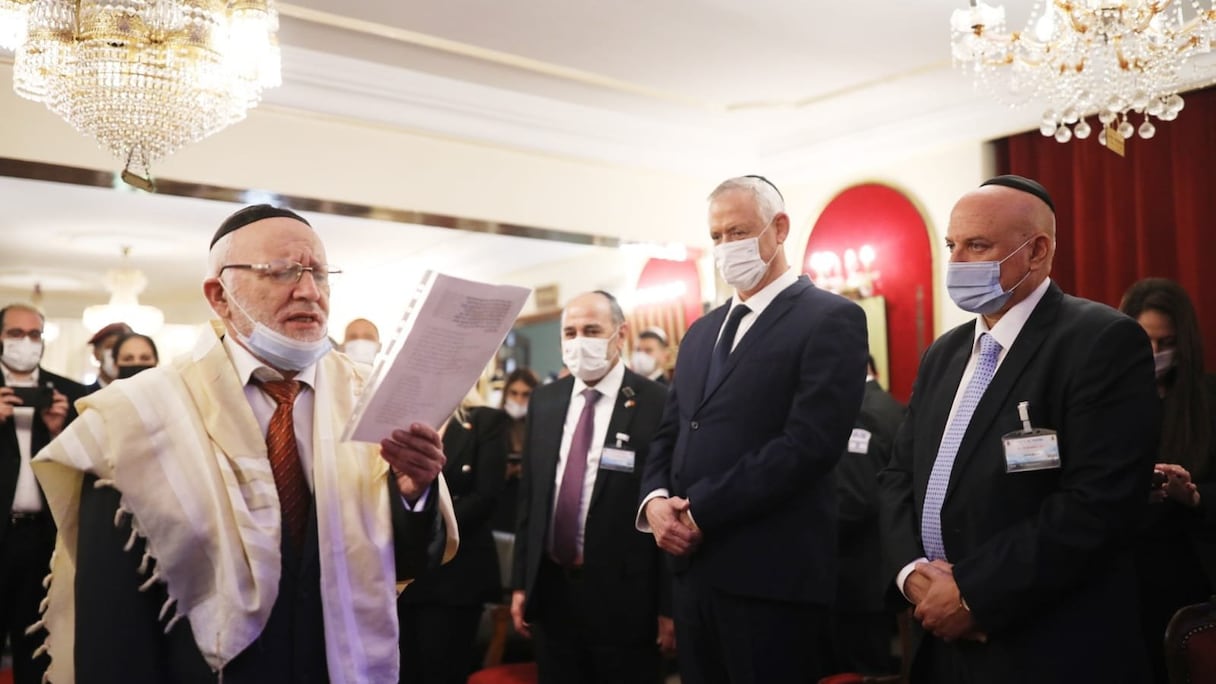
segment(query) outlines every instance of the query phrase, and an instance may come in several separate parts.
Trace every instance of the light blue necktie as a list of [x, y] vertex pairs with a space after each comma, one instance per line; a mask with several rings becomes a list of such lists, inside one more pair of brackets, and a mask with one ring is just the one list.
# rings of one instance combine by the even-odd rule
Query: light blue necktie
[[927, 486], [921, 522], [923, 547], [929, 560], [946, 559], [946, 555], [941, 532], [941, 511], [953, 466], [962, 440], [978, 404], [995, 373], [1002, 346], [987, 332], [980, 335], [980, 350], [974, 372], [959, 403], [957, 410], [943, 435]]

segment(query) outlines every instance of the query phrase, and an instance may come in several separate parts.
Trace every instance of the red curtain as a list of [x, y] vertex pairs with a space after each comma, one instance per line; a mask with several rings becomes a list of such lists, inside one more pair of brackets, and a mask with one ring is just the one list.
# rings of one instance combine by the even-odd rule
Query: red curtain
[[[1125, 289], [1138, 279], [1151, 276], [1175, 279], [1188, 291], [1196, 307], [1205, 341], [1205, 365], [1209, 372], [1216, 369], [1216, 177], [1216, 88], [1183, 95], [1187, 104], [1174, 122], [1156, 122], [1157, 136], [1145, 141], [1137, 136], [1127, 141], [1124, 159], [1097, 143], [1096, 136], [1101, 124], [1095, 118], [1089, 119], [1094, 132], [1089, 139], [1061, 144], [1034, 131], [996, 141], [998, 172], [1019, 174], [1038, 180], [1050, 191], [1057, 209], [1057, 248], [1052, 277], [1068, 293], [1117, 306]], [[1133, 115], [1133, 123], [1139, 127], [1140, 117]]]

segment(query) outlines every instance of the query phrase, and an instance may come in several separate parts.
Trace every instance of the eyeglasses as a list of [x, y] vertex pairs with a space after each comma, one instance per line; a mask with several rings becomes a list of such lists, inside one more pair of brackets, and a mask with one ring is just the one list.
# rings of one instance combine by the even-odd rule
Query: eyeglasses
[[342, 273], [341, 269], [334, 269], [323, 266], [305, 266], [297, 262], [284, 260], [277, 260], [267, 263], [241, 264], [229, 264], [221, 267], [219, 274], [222, 275], [223, 271], [230, 268], [255, 271], [260, 277], [269, 279], [276, 283], [283, 284], [294, 284], [299, 282], [305, 272], [309, 272], [318, 286], [325, 286], [329, 285], [330, 276]]
[[38, 342], [42, 340], [43, 334], [42, 330], [24, 330], [17, 328], [13, 328], [4, 330], [3, 335], [4, 339], [13, 340], [17, 340], [27, 338], [34, 342]]

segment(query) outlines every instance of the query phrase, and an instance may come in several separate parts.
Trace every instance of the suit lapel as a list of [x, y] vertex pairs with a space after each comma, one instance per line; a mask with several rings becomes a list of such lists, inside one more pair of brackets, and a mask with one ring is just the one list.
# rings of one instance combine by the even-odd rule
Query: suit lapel
[[548, 527], [548, 516], [552, 513], [555, 497], [556, 470], [559, 459], [564, 425], [571, 398], [571, 393], [574, 381], [573, 377], [568, 377], [555, 383], [552, 396], [535, 416], [530, 415], [529, 420], [537, 420], [536, 426], [530, 431], [534, 439], [539, 435], [543, 440], [543, 448], [536, 450], [528, 455], [533, 461], [524, 467], [535, 466], [537, 470], [533, 481], [537, 487], [534, 491], [548, 493], [544, 509], [546, 517], [543, 529]]
[[987, 434], [989, 429], [1001, 410], [1011, 410], [1015, 406], [1009, 399], [1014, 386], [1049, 334], [1055, 321], [1063, 294], [1058, 287], [1052, 284], [1019, 333], [979, 402], [961, 442], [946, 494], [947, 500], [973, 455]]
[[924, 492], [946, 428], [953, 402], [974, 346], [974, 322], [964, 335], [960, 335], [953, 350], [949, 351], [944, 370], [932, 394], [925, 397], [924, 405], [929, 408], [928, 423], [931, 431], [924, 441], [928, 448], [921, 452], [922, 462], [915, 469], [915, 491]]
[[[805, 289], [811, 286], [809, 280], [804, 276], [800, 276], [796, 283], [782, 291], [762, 312], [728, 357], [719, 382], [717, 386], [704, 388], [701, 401], [702, 405], [726, 382], [736, 367], [752, 348], [759, 344], [785, 315], [789, 312], [797, 298]], [[713, 345], [710, 346], [709, 357], [713, 352]]]
[[443, 436], [443, 446], [449, 468], [445, 467], [448, 472], [447, 476], [450, 483], [459, 471], [464, 462], [463, 451], [469, 443], [472, 436], [471, 432], [459, 421], [454, 417], [449, 420]]
[[[705, 322], [704, 327], [705, 333], [693, 339], [686, 337], [681, 344], [680, 359], [676, 365], [690, 370], [684, 374], [692, 382], [690, 397], [697, 398], [705, 398], [705, 386], [717, 335], [723, 324], [730, 308], [730, 300], [724, 305], [719, 307], [704, 317]], [[698, 406], [701, 400], [697, 399]]]
[[[633, 417], [636, 413], [636, 388], [637, 376], [627, 370], [622, 385], [618, 393], [606, 434], [604, 447], [616, 446], [616, 434], [629, 435]], [[596, 476], [592, 494], [588, 509], [588, 518], [607, 485], [606, 481], [611, 478], [604, 477], [605, 473], [602, 469]], [[635, 448], [628, 442], [623, 442], [623, 446], [627, 448]], [[635, 470], [637, 465], [635, 461]]]

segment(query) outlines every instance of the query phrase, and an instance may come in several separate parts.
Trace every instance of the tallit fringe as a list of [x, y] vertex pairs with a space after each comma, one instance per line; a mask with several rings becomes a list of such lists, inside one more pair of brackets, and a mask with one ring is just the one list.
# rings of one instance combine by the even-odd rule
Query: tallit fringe
[[[129, 552], [133, 550], [137, 540], [144, 539], [145, 547], [136, 573], [141, 576], [147, 577], [137, 590], [141, 592], [146, 592], [163, 579], [155, 568], [155, 555], [149, 541], [141, 532], [133, 513], [119, 504], [113, 520], [115, 527], [120, 527], [123, 521], [124, 515], [129, 518], [131, 533], [124, 547], [124, 551]], [[158, 616], [158, 621], [165, 622], [163, 633], [168, 634], [186, 614], [177, 610], [177, 597], [169, 596], [163, 604]], [[112, 486], [112, 481], [106, 480], [97, 480], [98, 485], [104, 482]]]

